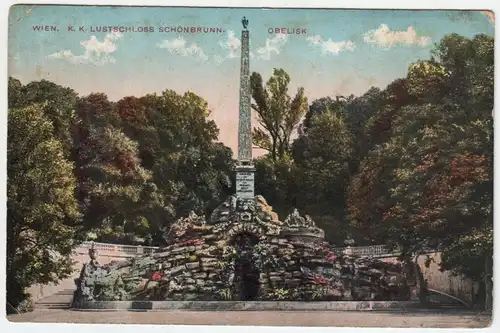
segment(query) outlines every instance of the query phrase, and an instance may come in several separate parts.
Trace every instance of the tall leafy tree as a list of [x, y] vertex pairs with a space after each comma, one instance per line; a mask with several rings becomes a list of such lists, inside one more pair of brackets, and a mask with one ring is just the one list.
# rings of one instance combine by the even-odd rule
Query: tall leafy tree
[[354, 140], [354, 150], [348, 163], [350, 173], [355, 172], [361, 159], [365, 156], [372, 141], [367, 136], [366, 129], [368, 122], [378, 114], [383, 106], [383, 104], [386, 93], [377, 88], [372, 87], [366, 93], [361, 96], [357, 97], [353, 95], [347, 96], [326, 97], [315, 100], [311, 105], [300, 128], [302, 133], [306, 134], [308, 130], [312, 125], [311, 120], [314, 116], [327, 113], [332, 113], [341, 118]]
[[328, 237], [337, 243], [344, 240], [347, 232], [347, 224], [343, 222], [345, 218], [345, 202], [344, 197], [345, 187], [349, 178], [349, 162], [352, 158], [354, 150], [354, 138], [342, 117], [337, 114], [329, 112], [312, 116], [308, 130], [293, 143], [293, 158], [296, 164], [298, 181], [300, 185], [300, 200], [295, 201], [297, 206], [320, 221], [324, 220], [329, 222], [322, 225], [326, 230]]
[[52, 122], [53, 131], [56, 138], [63, 143], [66, 155], [71, 154], [72, 140], [72, 135], [71, 130], [75, 121], [75, 106], [77, 98], [76, 92], [69, 88], [65, 88], [47, 80], [35, 81], [23, 86], [19, 80], [10, 77], [9, 80], [8, 101], [9, 107], [23, 107], [38, 103], [46, 117]]
[[254, 160], [256, 169], [255, 182], [255, 192], [264, 196], [267, 202], [271, 204], [274, 211], [278, 214], [279, 218], [285, 218], [292, 210], [298, 206], [297, 200], [302, 198], [297, 166], [291, 158], [287, 157], [274, 161], [269, 155], [265, 155]]
[[273, 160], [277, 160], [282, 158], [289, 154], [294, 133], [307, 110], [308, 106], [303, 87], [299, 88], [293, 98], [288, 93], [288, 88], [290, 81], [290, 76], [282, 69], [274, 69], [273, 74], [264, 86], [262, 78], [260, 74], [255, 72], [251, 74], [251, 81], [252, 95], [254, 102], [252, 107], [257, 113], [259, 127], [254, 128], [253, 137], [253, 143], [257, 146], [268, 151]]
[[185, 215], [192, 210], [199, 214], [209, 214], [232, 189], [232, 179], [233, 167], [232, 152], [228, 147], [216, 142], [218, 135], [218, 130], [214, 122], [208, 119], [210, 112], [207, 102], [195, 94], [190, 92], [180, 95], [173, 91], [167, 90], [160, 95], [147, 95], [140, 99], [146, 114], [144, 123], [140, 127], [139, 149], [143, 156], [147, 156], [147, 165], [152, 172], [154, 181], [165, 197], [165, 206], [168, 213], [163, 223], [168, 223], [177, 217]]
[[121, 121], [121, 127], [125, 135], [134, 141], [138, 142], [139, 156], [141, 160], [141, 164], [147, 169], [151, 169], [154, 162], [153, 157], [154, 153], [152, 143], [156, 131], [156, 127], [151, 121], [151, 110], [147, 109], [146, 97], [140, 98], [133, 96], [128, 96], [119, 100], [116, 104], [116, 109]]
[[8, 115], [7, 169], [7, 301], [16, 306], [25, 298], [24, 289], [36, 283], [44, 283], [55, 282], [68, 276], [72, 272], [71, 251], [78, 239], [78, 222], [80, 215], [74, 193], [76, 182], [73, 172], [73, 164], [66, 159], [63, 144], [55, 137], [52, 123], [45, 114], [41, 105], [35, 104], [19, 108], [9, 108]]
[[[491, 115], [492, 107], [493, 39], [482, 35], [469, 39], [456, 35], [451, 35], [443, 38], [430, 61], [420, 61], [410, 67], [404, 84], [409, 103], [405, 106], [392, 104], [389, 112], [393, 111], [388, 138], [376, 145], [362, 162], [359, 171], [351, 181], [348, 193], [348, 205], [353, 227], [366, 237], [399, 245], [405, 254], [417, 253], [424, 248], [429, 246], [443, 250], [442, 268], [477, 279], [483, 278], [484, 295], [490, 295], [491, 287], [492, 225], [492, 173], [493, 131]], [[486, 303], [490, 303], [490, 298], [486, 297]]]
[[[85, 228], [93, 233], [102, 241], [143, 242], [150, 232], [151, 223], [146, 216], [145, 207], [151, 208], [152, 203], [160, 204], [160, 198], [152, 192], [155, 188], [151, 181], [151, 173], [142, 167], [138, 154], [137, 143], [133, 141], [124, 134], [119, 127], [121, 120], [115, 107], [104, 94], [92, 94], [79, 100], [77, 106], [78, 123], [75, 132], [75, 147], [77, 166], [76, 172], [79, 182], [78, 192], [81, 208], [84, 214]], [[154, 201], [143, 201], [146, 197]]]
[[385, 143], [391, 138], [393, 123], [396, 115], [402, 107], [414, 104], [417, 99], [408, 92], [408, 81], [405, 77], [395, 80], [391, 83], [382, 91], [377, 91], [372, 89], [372, 98], [366, 100], [369, 111], [366, 120], [362, 123], [362, 127], [356, 136], [358, 139], [358, 157], [360, 162], [365, 157], [367, 153], [378, 145]]
[[310, 106], [304, 117], [304, 119], [300, 128], [301, 132], [306, 132], [310, 126], [312, 117], [318, 115], [332, 112], [345, 119], [348, 117], [348, 113], [347, 106], [351, 104], [355, 99], [355, 95], [351, 95], [347, 97], [343, 96], [336, 96], [335, 98], [327, 97], [323, 97], [313, 101]]

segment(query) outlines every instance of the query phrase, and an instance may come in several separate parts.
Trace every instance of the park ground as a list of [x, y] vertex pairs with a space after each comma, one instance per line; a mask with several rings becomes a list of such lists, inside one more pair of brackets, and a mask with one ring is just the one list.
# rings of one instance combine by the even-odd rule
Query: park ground
[[296, 311], [220, 311], [216, 312], [202, 311], [81, 311], [66, 309], [38, 309], [33, 312], [6, 316], [10, 322], [49, 323], [68, 323], [119, 324], [154, 324], [187, 325], [232, 325], [255, 326], [284, 326], [361, 327], [433, 328], [482, 328], [490, 326], [492, 318], [491, 314], [453, 309], [434, 310], [390, 311], [372, 311], [368, 312], [348, 311], [316, 311], [312, 312]]

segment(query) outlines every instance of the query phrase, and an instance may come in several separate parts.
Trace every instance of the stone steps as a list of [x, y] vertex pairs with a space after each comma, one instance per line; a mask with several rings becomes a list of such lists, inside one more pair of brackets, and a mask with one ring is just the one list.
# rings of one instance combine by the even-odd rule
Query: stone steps
[[70, 289], [64, 289], [50, 296], [41, 299], [37, 301], [34, 305], [35, 309], [66, 309], [70, 308], [73, 298], [74, 290]]
[[35, 305], [35, 309], [69, 309], [71, 305], [70, 303], [54, 303], [52, 304], [37, 304]]

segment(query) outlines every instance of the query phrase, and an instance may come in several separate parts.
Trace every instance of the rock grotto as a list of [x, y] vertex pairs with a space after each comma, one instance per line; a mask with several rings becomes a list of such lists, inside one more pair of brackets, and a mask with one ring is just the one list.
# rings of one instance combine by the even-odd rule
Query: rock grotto
[[324, 240], [324, 233], [309, 216], [301, 216], [296, 209], [284, 221], [280, 221], [262, 196], [257, 196], [253, 199], [241, 199], [231, 196], [214, 211], [209, 219], [192, 213], [176, 221], [165, 236], [166, 246], [151, 254], [99, 266], [94, 249], [89, 250], [91, 261], [83, 266], [80, 276], [76, 279], [75, 304], [84, 301], [156, 300], [209, 301], [217, 300], [236, 301], [258, 300], [263, 301], [290, 300], [298, 301], [375, 300], [416, 300], [418, 296], [419, 281], [416, 267], [385, 262], [369, 257], [354, 257], [333, 251], [331, 246]]

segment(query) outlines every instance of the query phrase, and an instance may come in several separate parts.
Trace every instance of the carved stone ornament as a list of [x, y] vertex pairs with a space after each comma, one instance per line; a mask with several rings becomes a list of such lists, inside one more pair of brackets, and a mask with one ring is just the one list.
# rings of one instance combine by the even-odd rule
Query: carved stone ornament
[[299, 211], [295, 208], [292, 213], [288, 215], [284, 222], [286, 223], [284, 224], [290, 227], [306, 227], [307, 225], [306, 219], [300, 215]]
[[184, 218], [180, 218], [173, 223], [165, 237], [168, 240], [178, 237], [182, 237], [187, 231], [190, 227], [195, 226], [201, 226], [206, 225], [205, 216], [199, 216], [193, 211], [191, 211], [188, 216], [189, 217]]
[[255, 204], [254, 199], [250, 199], [240, 198], [237, 201], [237, 207], [236, 207], [238, 219], [243, 222], [249, 222], [253, 220], [255, 209]]

